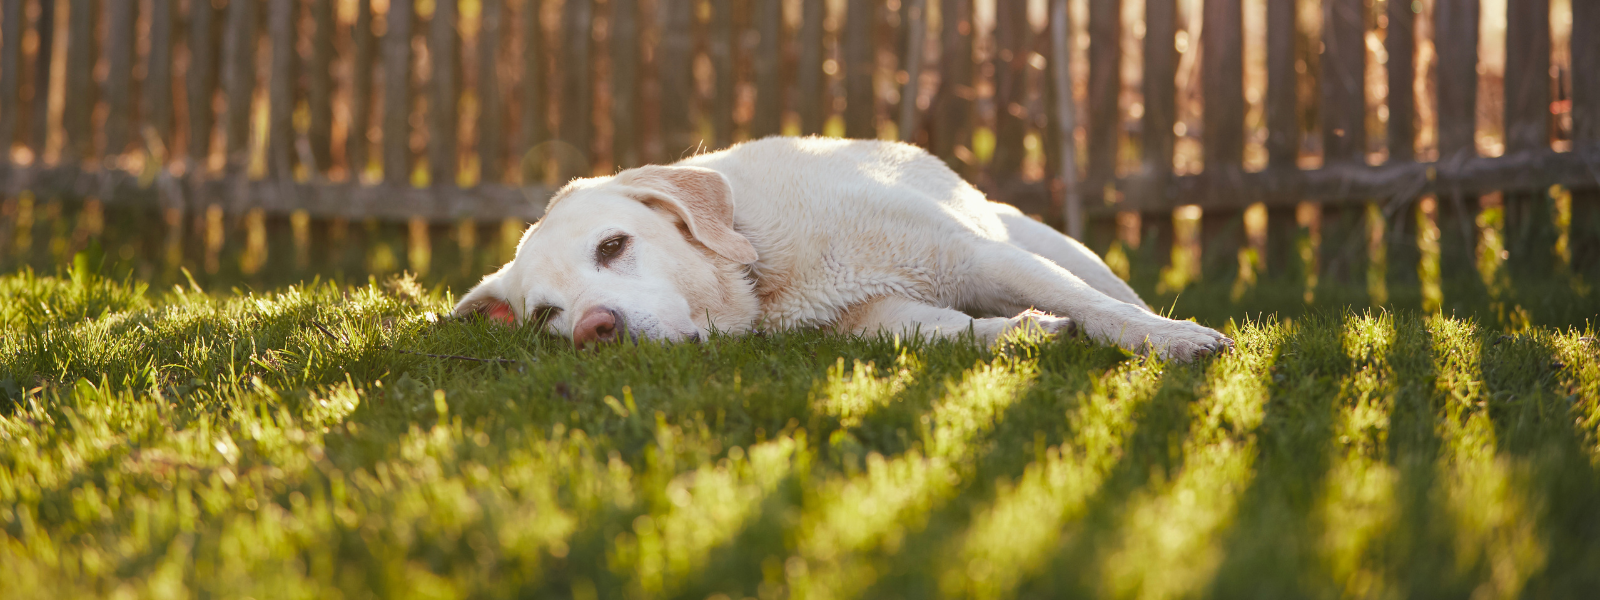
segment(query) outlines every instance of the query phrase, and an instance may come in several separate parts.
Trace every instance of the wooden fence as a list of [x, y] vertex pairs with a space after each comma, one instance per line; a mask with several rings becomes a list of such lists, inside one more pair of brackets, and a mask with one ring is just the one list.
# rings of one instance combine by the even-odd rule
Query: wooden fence
[[[1587, 0], [1555, 0], [1564, 11], [1552, 20], [1549, 0], [1504, 0], [1504, 48], [1480, 39], [1481, 0], [459, 0], [0, 0], [0, 199], [27, 194], [165, 209], [172, 228], [213, 213], [440, 221], [538, 218], [550, 191], [570, 176], [600, 174], [777, 133], [899, 138], [923, 145], [989, 192], [1083, 238], [1086, 223], [1199, 206], [1208, 223], [1260, 204], [1273, 214], [1308, 203], [1373, 205], [1392, 217], [1421, 197], [1594, 188], [1600, 179], [1600, 4]], [[1480, 47], [1504, 59], [1480, 82]], [[1478, 104], [1480, 95], [1504, 104], [1501, 112]]]

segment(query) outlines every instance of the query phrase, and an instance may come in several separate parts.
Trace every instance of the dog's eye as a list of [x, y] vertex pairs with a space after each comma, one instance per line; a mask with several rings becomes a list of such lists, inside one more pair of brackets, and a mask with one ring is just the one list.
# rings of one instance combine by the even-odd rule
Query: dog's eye
[[627, 236], [619, 235], [603, 241], [597, 248], [597, 255], [602, 261], [613, 258], [621, 253], [627, 242]]
[[553, 319], [561, 312], [560, 308], [547, 305], [540, 305], [535, 308], [532, 313], [533, 317], [533, 322], [536, 327], [543, 327]]

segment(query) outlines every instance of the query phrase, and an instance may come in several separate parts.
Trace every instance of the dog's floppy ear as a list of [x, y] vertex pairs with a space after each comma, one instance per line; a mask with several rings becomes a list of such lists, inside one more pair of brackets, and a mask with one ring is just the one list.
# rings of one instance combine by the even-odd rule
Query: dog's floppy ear
[[515, 324], [515, 314], [503, 289], [503, 271], [488, 275], [461, 299], [453, 310], [453, 314], [458, 317], [473, 315], [479, 315], [510, 325]]
[[721, 173], [707, 168], [684, 166], [646, 166], [624, 171], [617, 176], [618, 183], [647, 190], [648, 196], [643, 201], [656, 201], [679, 216], [695, 239], [720, 256], [741, 264], [750, 264], [757, 261], [758, 255], [748, 239], [733, 229], [733, 191], [729, 182]]

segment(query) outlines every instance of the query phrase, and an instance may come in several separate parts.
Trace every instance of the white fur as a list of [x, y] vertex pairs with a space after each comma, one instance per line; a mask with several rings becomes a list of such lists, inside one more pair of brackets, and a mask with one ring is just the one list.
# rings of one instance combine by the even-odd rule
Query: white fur
[[[932, 337], [972, 333], [989, 342], [1016, 326], [1031, 322], [1051, 332], [1073, 325], [1094, 339], [1182, 360], [1230, 346], [1232, 341], [1207, 327], [1157, 316], [1085, 246], [999, 203], [992, 203], [938, 160], [914, 146], [890, 142], [808, 138], [767, 138], [679, 161], [684, 177], [712, 170], [732, 187], [731, 230], [747, 239], [759, 258], [743, 266], [688, 235], [705, 229], [679, 210], [640, 200], [651, 194], [632, 173], [575, 181], [556, 195], [545, 218], [525, 235], [514, 261], [469, 293], [456, 308], [458, 313], [475, 312], [486, 302], [508, 301], [520, 322], [528, 320], [537, 304], [563, 309], [548, 325], [552, 332], [570, 337], [576, 316], [589, 307], [604, 306], [622, 313], [632, 335], [672, 340], [701, 335], [713, 328], [726, 332], [823, 326], [861, 333], [888, 331]], [[631, 235], [627, 269], [599, 266], [593, 258], [594, 246], [618, 231]], [[688, 198], [691, 209], [716, 198]], [[670, 175], [673, 167], [646, 167]]]

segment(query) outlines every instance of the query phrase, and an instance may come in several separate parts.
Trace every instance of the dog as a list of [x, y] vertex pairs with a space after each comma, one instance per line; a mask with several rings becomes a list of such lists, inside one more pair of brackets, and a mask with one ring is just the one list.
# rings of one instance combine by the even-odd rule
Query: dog
[[1134, 351], [1183, 362], [1230, 348], [1234, 342], [1214, 329], [1157, 315], [1087, 247], [1006, 205], [990, 201], [937, 158], [912, 145], [884, 141], [770, 137], [675, 162], [629, 169], [611, 176], [574, 179], [551, 197], [544, 217], [525, 231], [512, 261], [471, 289], [453, 309], [456, 316], [480, 315], [510, 324], [532, 324], [582, 345], [619, 340], [699, 341], [713, 331], [728, 333], [820, 327], [862, 335], [884, 333], [933, 339], [970, 335], [987, 344], [1021, 326], [1052, 334], [1069, 332]]

